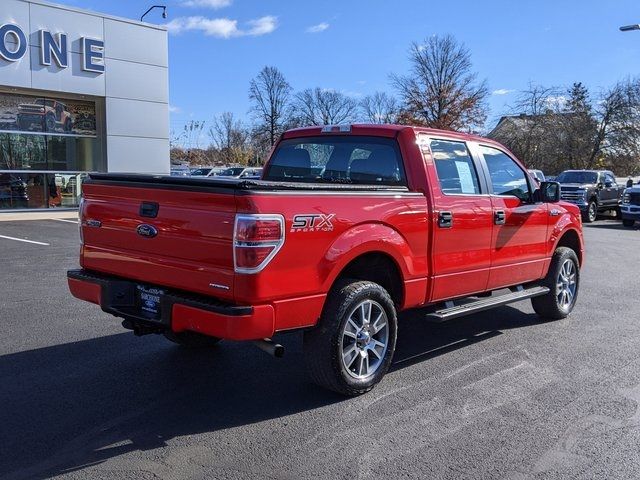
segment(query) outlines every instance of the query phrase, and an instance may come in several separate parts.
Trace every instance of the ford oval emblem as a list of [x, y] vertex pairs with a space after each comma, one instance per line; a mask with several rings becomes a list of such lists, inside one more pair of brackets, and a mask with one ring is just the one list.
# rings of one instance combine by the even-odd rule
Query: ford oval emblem
[[147, 224], [140, 224], [136, 229], [137, 233], [143, 237], [152, 238], [158, 235], [158, 231], [154, 226]]

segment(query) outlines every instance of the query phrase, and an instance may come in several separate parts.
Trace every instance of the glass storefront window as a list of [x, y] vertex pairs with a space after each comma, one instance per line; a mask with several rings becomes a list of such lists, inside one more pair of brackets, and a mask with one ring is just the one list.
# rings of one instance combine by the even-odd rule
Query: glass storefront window
[[0, 91], [0, 209], [51, 208], [74, 208], [79, 205], [82, 182], [88, 172], [106, 171], [106, 159], [103, 154], [104, 140], [98, 131], [95, 101], [56, 98], [45, 95], [27, 95]]
[[87, 174], [79, 172], [44, 173], [18, 172], [7, 173], [0, 172], [0, 209], [54, 208], [75, 208], [79, 206], [82, 183]]

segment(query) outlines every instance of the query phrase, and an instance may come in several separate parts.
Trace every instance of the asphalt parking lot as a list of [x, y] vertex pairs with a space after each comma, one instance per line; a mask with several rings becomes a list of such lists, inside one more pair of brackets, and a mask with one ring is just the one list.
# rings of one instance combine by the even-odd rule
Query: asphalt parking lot
[[357, 478], [537, 478], [640, 478], [640, 280], [640, 229], [626, 229], [611, 219], [585, 226], [587, 262], [582, 272], [582, 286], [575, 312], [566, 320], [540, 324], [528, 301], [441, 325], [425, 323], [419, 311], [405, 314], [401, 320], [395, 364], [385, 380], [369, 394], [348, 400], [309, 384], [303, 372], [300, 334], [288, 334], [279, 339], [288, 348], [284, 359], [275, 359], [249, 345], [227, 342], [205, 352], [184, 351], [158, 336], [137, 337], [121, 328], [118, 320], [67, 294], [65, 270], [77, 266], [77, 225], [72, 221], [0, 222], [0, 244], [3, 260], [0, 302], [0, 479], [69, 478], [131, 479], [226, 478], [248, 479]]

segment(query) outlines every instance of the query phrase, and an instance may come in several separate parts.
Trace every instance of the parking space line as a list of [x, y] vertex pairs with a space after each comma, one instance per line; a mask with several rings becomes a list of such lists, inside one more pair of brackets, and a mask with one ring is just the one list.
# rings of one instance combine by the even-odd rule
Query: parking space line
[[46, 246], [50, 246], [50, 244], [48, 243], [41, 242], [24, 239], [17, 238], [8, 236], [0, 235], [0, 238], [22, 242], [40, 245]]
[[78, 222], [77, 220], [61, 219], [51, 219], [54, 220], [62, 222], [65, 222], [69, 223], [78, 224]]

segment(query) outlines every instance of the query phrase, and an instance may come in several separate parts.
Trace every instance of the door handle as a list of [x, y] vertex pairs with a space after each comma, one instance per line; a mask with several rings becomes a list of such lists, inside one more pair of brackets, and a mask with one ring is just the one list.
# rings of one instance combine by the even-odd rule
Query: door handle
[[506, 222], [506, 215], [505, 211], [501, 210], [497, 210], [495, 211], [494, 212], [494, 223], [497, 225], [504, 225]]
[[438, 226], [441, 228], [451, 228], [453, 224], [453, 216], [452, 212], [448, 211], [440, 211], [438, 217]]
[[560, 215], [560, 211], [557, 209], [552, 209], [549, 211], [549, 215], [552, 216], [558, 216]]

